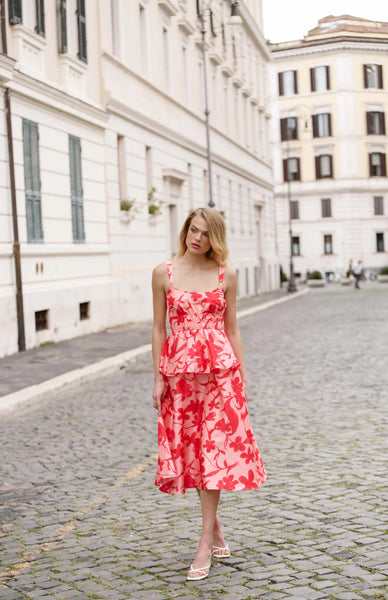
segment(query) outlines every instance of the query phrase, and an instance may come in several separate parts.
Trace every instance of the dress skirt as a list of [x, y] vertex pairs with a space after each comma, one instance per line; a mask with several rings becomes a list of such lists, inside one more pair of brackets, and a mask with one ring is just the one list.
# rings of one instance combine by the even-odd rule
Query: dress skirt
[[246, 399], [239, 369], [215, 370], [205, 373], [181, 373], [165, 377], [165, 392], [162, 401], [158, 424], [159, 457], [155, 483], [164, 492], [175, 495], [185, 493], [187, 488], [194, 488], [210, 490], [250, 490], [259, 488], [267, 478], [263, 463], [250, 425]]

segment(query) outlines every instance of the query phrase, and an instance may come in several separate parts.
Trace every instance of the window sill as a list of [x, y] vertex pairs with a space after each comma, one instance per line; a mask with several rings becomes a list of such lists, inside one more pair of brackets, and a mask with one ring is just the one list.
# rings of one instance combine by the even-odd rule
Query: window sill
[[15, 58], [20, 64], [21, 70], [25, 71], [34, 75], [43, 75], [45, 71], [44, 58], [47, 42], [45, 38], [20, 24], [12, 26], [12, 34], [15, 41]]

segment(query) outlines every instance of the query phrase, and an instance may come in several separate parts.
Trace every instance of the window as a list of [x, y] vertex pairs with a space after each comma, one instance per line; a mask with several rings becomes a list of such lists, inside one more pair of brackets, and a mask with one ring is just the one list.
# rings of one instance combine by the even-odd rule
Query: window
[[71, 204], [72, 220], [73, 242], [85, 242], [83, 206], [82, 172], [81, 167], [81, 147], [80, 138], [70, 135], [69, 140], [70, 177], [71, 189]]
[[371, 111], [366, 113], [367, 123], [367, 134], [372, 134], [385, 135], [385, 116], [384, 112], [376, 111]]
[[86, 320], [90, 318], [90, 302], [83, 302], [79, 304], [79, 316], [80, 320]]
[[283, 169], [284, 181], [291, 181], [296, 180], [300, 181], [300, 158], [289, 158], [283, 160]]
[[44, 4], [44, 0], [35, 0], [36, 21], [35, 30], [38, 34], [44, 37], [45, 35], [45, 25]]
[[332, 235], [324, 235], [324, 254], [327, 255], [333, 254], [333, 248]]
[[313, 137], [324, 137], [331, 136], [331, 115], [328, 113], [323, 113], [321, 114], [313, 115], [312, 120], [313, 118]]
[[295, 200], [296, 201], [290, 201], [290, 213], [291, 219], [299, 219], [299, 201]]
[[310, 69], [311, 89], [312, 92], [319, 91], [325, 91], [330, 89], [329, 66], [321, 66], [315, 67]]
[[147, 12], [147, 8], [141, 4], [139, 4], [139, 27], [140, 31], [141, 61], [141, 66], [142, 74], [146, 77], [150, 77], [149, 51], [148, 20]]
[[165, 85], [167, 90], [170, 91], [170, 52], [169, 35], [169, 31], [168, 27], [164, 25], [162, 30], [163, 38], [163, 49], [164, 69]]
[[[111, 24], [112, 46], [112, 51], [114, 56], [120, 57], [121, 53], [120, 36], [120, 4], [115, 0], [111, 0]], [[140, 5], [140, 15], [142, 12], [142, 8]]]
[[85, 0], [77, 0], [77, 9], [76, 11], [78, 27], [78, 58], [84, 62], [87, 62], [87, 49], [86, 26], [86, 21]]
[[279, 96], [297, 94], [297, 72], [292, 70], [286, 71], [278, 74], [279, 92]]
[[369, 153], [369, 160], [370, 176], [386, 176], [386, 157], [384, 153], [377, 152]]
[[67, 0], [60, 0], [59, 11], [60, 34], [59, 47], [59, 53], [67, 53], [68, 49], [67, 34]]
[[364, 88], [373, 88], [382, 89], [383, 87], [382, 65], [372, 64], [364, 64]]
[[300, 254], [300, 240], [299, 236], [293, 236], [292, 239], [292, 255], [295, 256], [299, 256]]
[[23, 23], [22, 14], [22, 0], [9, 0], [8, 7], [9, 17], [9, 21], [11, 25]]
[[50, 311], [46, 310], [35, 311], [35, 329], [36, 331], [40, 331], [48, 329], [48, 316], [49, 312]]
[[384, 252], [384, 233], [380, 232], [382, 233], [376, 233], [376, 251], [379, 252]]
[[316, 175], [316, 179], [328, 178], [333, 178], [332, 155], [321, 155], [315, 157]]
[[377, 215], [384, 215], [384, 204], [383, 197], [381, 196], [375, 196], [373, 200], [374, 200], [374, 214]]
[[323, 198], [321, 199], [322, 217], [324, 218], [328, 218], [332, 216], [331, 205], [331, 198]]
[[298, 139], [297, 130], [297, 117], [289, 117], [280, 119], [281, 140], [283, 141], [291, 139]]
[[24, 119], [22, 120], [23, 139], [24, 169], [25, 186], [26, 208], [27, 230], [27, 238], [28, 242], [43, 242], [43, 237], [41, 206], [41, 189], [40, 174], [39, 151], [39, 143], [38, 124]]

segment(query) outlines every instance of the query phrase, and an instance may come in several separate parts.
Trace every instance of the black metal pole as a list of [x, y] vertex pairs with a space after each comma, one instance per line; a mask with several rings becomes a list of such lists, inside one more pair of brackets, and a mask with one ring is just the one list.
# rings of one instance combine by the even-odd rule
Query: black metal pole
[[201, 24], [202, 45], [203, 65], [204, 91], [205, 110], [204, 111], [205, 116], [206, 134], [207, 151], [208, 173], [208, 181], [209, 199], [208, 206], [212, 207], [216, 206], [213, 200], [212, 171], [212, 163], [210, 139], [210, 130], [209, 117], [210, 113], [208, 105], [207, 71], [206, 64], [206, 34], [204, 13], [204, 9], [200, 9], [199, 13], [199, 17]]
[[[16, 193], [14, 159], [11, 108], [10, 91], [7, 86], [4, 94], [4, 98], [7, 128], [7, 134], [9, 161], [9, 169], [13, 227], [13, 251], [16, 286], [16, 303], [17, 315], [18, 337], [18, 348], [20, 352], [26, 350], [23, 298], [23, 293], [21, 267], [20, 246], [18, 228], [18, 222]], [[5, 0], [0, 0], [1, 33], [2, 45], [2, 53], [7, 56], [7, 44], [5, 14]]]
[[291, 207], [291, 185], [289, 165], [290, 151], [289, 144], [290, 134], [288, 126], [286, 129], [287, 141], [287, 168], [286, 172], [287, 176], [287, 194], [288, 204], [289, 226], [289, 234], [290, 252], [289, 273], [289, 277], [288, 292], [292, 293], [297, 291], [294, 275], [293, 252], [292, 220]]

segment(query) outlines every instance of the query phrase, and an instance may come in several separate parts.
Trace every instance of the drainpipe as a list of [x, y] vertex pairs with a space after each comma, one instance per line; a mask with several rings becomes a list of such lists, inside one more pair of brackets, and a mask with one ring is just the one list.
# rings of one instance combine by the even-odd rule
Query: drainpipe
[[[4, 95], [7, 130], [10, 180], [14, 242], [13, 243], [13, 253], [15, 270], [16, 288], [16, 302], [17, 314], [18, 336], [18, 348], [20, 352], [26, 350], [25, 337], [25, 332], [22, 282], [20, 249], [16, 195], [13, 143], [10, 90], [7, 86]], [[7, 56], [7, 45], [5, 13], [5, 0], [0, 0], [1, 35], [2, 45], [2, 53]]]

